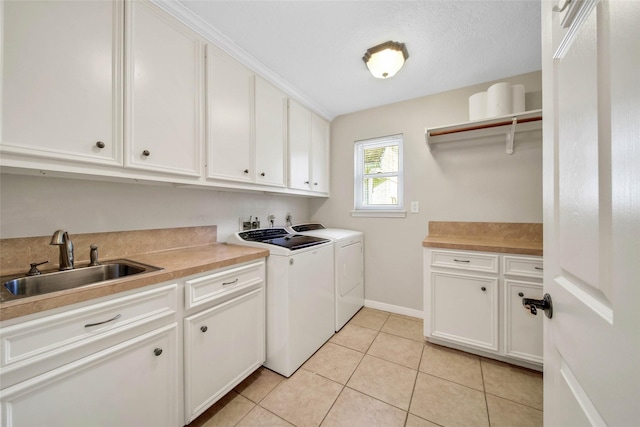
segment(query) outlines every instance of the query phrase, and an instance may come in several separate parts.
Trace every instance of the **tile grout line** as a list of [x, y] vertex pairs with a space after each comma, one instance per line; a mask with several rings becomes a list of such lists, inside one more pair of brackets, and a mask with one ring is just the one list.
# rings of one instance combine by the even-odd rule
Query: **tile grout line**
[[486, 386], [485, 387], [484, 371], [481, 357], [479, 357], [480, 370], [481, 374], [483, 389], [483, 393], [485, 400], [485, 405], [487, 413], [487, 419], [489, 427], [491, 427], [491, 418], [488, 405]]

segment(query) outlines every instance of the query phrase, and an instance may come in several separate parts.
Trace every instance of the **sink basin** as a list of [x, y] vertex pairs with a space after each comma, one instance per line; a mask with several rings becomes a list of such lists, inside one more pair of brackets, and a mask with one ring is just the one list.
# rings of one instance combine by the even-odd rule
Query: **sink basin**
[[34, 296], [58, 291], [71, 289], [88, 285], [121, 278], [133, 275], [162, 270], [161, 268], [140, 263], [128, 260], [112, 260], [97, 266], [75, 268], [77, 269], [48, 273], [44, 273], [40, 275], [23, 277], [17, 278], [4, 282], [3, 285], [12, 295], [23, 297]]

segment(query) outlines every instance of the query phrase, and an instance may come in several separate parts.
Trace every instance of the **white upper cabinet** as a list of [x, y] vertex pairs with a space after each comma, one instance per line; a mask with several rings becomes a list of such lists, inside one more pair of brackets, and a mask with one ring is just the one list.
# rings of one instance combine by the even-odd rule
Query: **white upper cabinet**
[[253, 72], [214, 46], [207, 44], [207, 177], [230, 180], [250, 182], [254, 181], [255, 173], [253, 166], [253, 106], [254, 76]]
[[329, 174], [328, 170], [329, 142], [329, 123], [324, 120], [293, 100], [289, 100], [289, 138], [288, 142], [289, 166], [289, 188], [324, 193], [329, 193]]
[[125, 83], [125, 166], [135, 168], [191, 176], [200, 176], [202, 128], [201, 121], [203, 107], [202, 98], [204, 92], [203, 77], [203, 43], [198, 35], [155, 6], [147, 2], [136, 1], [128, 3], [126, 76]]
[[311, 112], [293, 100], [289, 100], [288, 119], [288, 143], [289, 187], [295, 189], [310, 190], [310, 146], [311, 124]]
[[0, 147], [3, 153], [112, 165], [122, 165], [121, 112], [121, 99], [123, 3], [117, 1], [61, 2], [7, 1], [0, 4], [3, 9], [3, 36], [1, 86], [2, 106]]
[[285, 187], [286, 102], [287, 97], [284, 93], [214, 46], [207, 45], [207, 153], [207, 177], [209, 178]]
[[257, 75], [255, 81], [255, 161], [256, 183], [284, 187], [286, 182], [285, 154], [286, 156], [287, 95]]
[[324, 193], [329, 193], [329, 134], [330, 126], [328, 122], [316, 115], [312, 113], [311, 156], [311, 179], [312, 191]]

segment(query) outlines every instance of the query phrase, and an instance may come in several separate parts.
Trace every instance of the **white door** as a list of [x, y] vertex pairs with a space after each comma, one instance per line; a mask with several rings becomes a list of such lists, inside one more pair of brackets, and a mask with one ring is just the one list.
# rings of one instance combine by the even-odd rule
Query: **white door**
[[203, 86], [202, 69], [203, 46], [200, 37], [185, 26], [150, 2], [136, 1], [127, 4], [127, 49], [125, 103], [125, 167], [191, 176], [200, 176], [201, 119]]
[[255, 175], [253, 155], [253, 137], [254, 73], [237, 61], [213, 45], [209, 44], [207, 50], [207, 147], [208, 151], [207, 176], [211, 178], [249, 182], [254, 181]]
[[311, 143], [311, 172], [312, 176], [311, 189], [316, 192], [329, 193], [329, 130], [330, 124], [315, 114], [312, 114]]
[[637, 426], [640, 422], [640, 108], [640, 26], [640, 1], [574, 1], [562, 12], [550, 11], [556, 2], [542, 1], [544, 129], [544, 287], [553, 299], [553, 318], [544, 320], [544, 426]]
[[285, 178], [285, 164], [287, 105], [287, 95], [283, 92], [257, 75], [255, 81], [255, 153], [256, 183], [284, 187], [286, 183]]
[[290, 188], [305, 190], [310, 190], [310, 160], [311, 150], [310, 146], [311, 136], [311, 112], [307, 109], [293, 100], [289, 100], [288, 119], [288, 165], [289, 169], [288, 178]]
[[2, 1], [0, 5], [0, 33], [3, 43], [0, 54], [0, 148], [3, 152], [57, 159], [112, 165], [122, 165], [121, 116], [122, 112], [121, 85], [121, 68], [123, 11], [122, 2], [96, 1], [87, 2], [39, 1]]

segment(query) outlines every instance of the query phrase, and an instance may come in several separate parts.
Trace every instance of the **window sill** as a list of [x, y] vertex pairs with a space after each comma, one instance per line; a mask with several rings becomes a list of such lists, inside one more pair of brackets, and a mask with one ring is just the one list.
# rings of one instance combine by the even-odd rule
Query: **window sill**
[[406, 210], [354, 210], [350, 212], [352, 217], [361, 217], [390, 218], [406, 218]]

